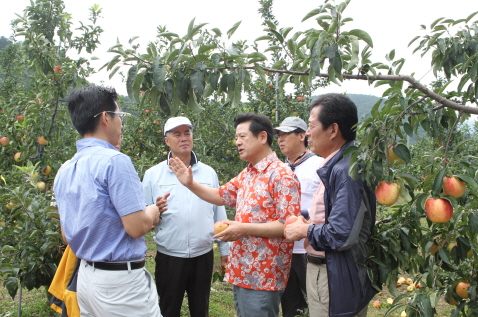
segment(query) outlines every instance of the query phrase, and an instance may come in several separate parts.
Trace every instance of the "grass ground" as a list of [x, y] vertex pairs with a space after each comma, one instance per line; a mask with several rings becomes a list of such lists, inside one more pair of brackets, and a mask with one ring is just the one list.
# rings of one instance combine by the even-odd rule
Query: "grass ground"
[[[210, 300], [210, 317], [232, 317], [236, 316], [233, 301], [232, 288], [230, 284], [224, 282], [216, 281], [212, 285]], [[48, 307], [44, 288], [36, 290], [28, 291], [24, 289], [22, 298], [21, 311], [23, 317], [47, 317], [60, 316]], [[388, 298], [393, 298], [387, 290], [383, 290], [370, 302], [369, 306], [368, 317], [375, 317], [384, 316], [391, 306], [386, 303]], [[0, 285], [0, 317], [17, 316], [18, 306], [18, 295], [13, 301], [4, 287]], [[147, 252], [146, 267], [154, 276], [154, 259], [156, 251], [154, 243], [152, 240], [152, 233], [148, 233], [147, 238], [148, 250]], [[437, 308], [439, 312], [438, 316], [449, 316], [453, 307], [447, 304], [443, 301], [440, 301]], [[183, 302], [182, 312], [181, 316], [190, 317], [189, 312], [186, 298]], [[219, 271], [219, 253], [215, 251], [215, 267], [214, 272]], [[392, 317], [398, 317], [404, 309], [401, 308], [388, 315]], [[373, 302], [377, 300], [381, 303], [381, 307], [377, 308], [372, 306]], [[399, 288], [400, 293], [406, 293], [406, 285]], [[409, 276], [404, 275], [405, 278]]]

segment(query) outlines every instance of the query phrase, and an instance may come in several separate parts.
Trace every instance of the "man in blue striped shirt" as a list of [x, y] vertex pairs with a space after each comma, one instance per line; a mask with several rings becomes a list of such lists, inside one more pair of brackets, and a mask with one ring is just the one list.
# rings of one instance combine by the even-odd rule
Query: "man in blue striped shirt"
[[115, 147], [121, 144], [122, 132], [122, 119], [125, 113], [119, 111], [116, 101], [117, 95], [114, 89], [93, 85], [74, 90], [67, 99], [69, 112], [74, 126], [83, 138], [77, 142], [77, 154], [59, 170], [55, 185], [55, 195], [61, 219], [62, 234], [78, 258], [82, 259], [78, 275], [77, 295], [81, 316], [161, 316], [158, 304], [158, 298], [153, 278], [143, 266], [147, 248], [143, 237], [159, 219], [160, 213], [156, 205], [146, 207], [141, 183], [129, 157], [119, 152]]

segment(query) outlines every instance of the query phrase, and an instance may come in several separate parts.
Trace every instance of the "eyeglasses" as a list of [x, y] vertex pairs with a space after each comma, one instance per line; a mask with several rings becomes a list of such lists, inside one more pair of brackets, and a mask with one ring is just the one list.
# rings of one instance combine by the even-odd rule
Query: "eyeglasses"
[[131, 116], [131, 114], [126, 112], [112, 111], [103, 111], [93, 116], [94, 118], [102, 114], [103, 112], [110, 113], [118, 114], [121, 121], [123, 121], [123, 118], [126, 116]]

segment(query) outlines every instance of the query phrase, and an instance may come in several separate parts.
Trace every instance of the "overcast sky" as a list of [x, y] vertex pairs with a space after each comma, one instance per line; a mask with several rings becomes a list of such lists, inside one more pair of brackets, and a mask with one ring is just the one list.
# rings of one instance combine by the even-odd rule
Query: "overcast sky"
[[[140, 35], [140, 43], [146, 43], [154, 39], [157, 25], [166, 25], [169, 30], [182, 36], [186, 33], [189, 22], [194, 18], [196, 23], [208, 23], [207, 28], [217, 27], [225, 33], [236, 21], [243, 21], [235, 34], [234, 39], [247, 39], [249, 43], [262, 34], [261, 18], [258, 12], [259, 4], [257, 0], [226, 1], [222, 0], [182, 1], [162, 1], [140, 0], [123, 2], [108, 0], [65, 0], [66, 11], [72, 14], [75, 23], [80, 20], [86, 23], [89, 12], [88, 8], [97, 3], [103, 8], [102, 17], [98, 23], [105, 30], [100, 39], [102, 44], [93, 54], [101, 59], [93, 65], [98, 68], [115, 55], [106, 53], [107, 49], [115, 44], [117, 38], [125, 45], [131, 36]], [[421, 59], [419, 54], [411, 55], [414, 47], [408, 48], [408, 44], [413, 37], [426, 34], [419, 28], [422, 23], [428, 27], [436, 18], [443, 17], [455, 19], [464, 18], [478, 9], [478, 3], [473, 0], [407, 0], [395, 1], [373, 0], [352, 0], [344, 14], [355, 20], [347, 24], [347, 28], [364, 30], [370, 34], [374, 43], [372, 60], [385, 62], [385, 56], [391, 49], [396, 49], [396, 58], [404, 57], [407, 61], [402, 69], [403, 74], [415, 73], [415, 77], [425, 84], [434, 79], [430, 71], [430, 58]], [[318, 7], [324, 1], [300, 0], [287, 1], [276, 0], [272, 11], [280, 23], [279, 27], [293, 26], [295, 31], [308, 29], [317, 25], [313, 18], [301, 23], [302, 18], [310, 11]], [[12, 33], [10, 23], [15, 17], [15, 13], [21, 14], [25, 7], [30, 4], [30, 0], [2, 0], [0, 15], [0, 35], [8, 36]], [[326, 91], [370, 94], [380, 96], [384, 89], [368, 87], [367, 82], [347, 81], [341, 86], [333, 85], [316, 93], [322, 93]], [[109, 81], [105, 70], [91, 77], [89, 81], [115, 86], [120, 93], [126, 94], [125, 85], [117, 80]]]

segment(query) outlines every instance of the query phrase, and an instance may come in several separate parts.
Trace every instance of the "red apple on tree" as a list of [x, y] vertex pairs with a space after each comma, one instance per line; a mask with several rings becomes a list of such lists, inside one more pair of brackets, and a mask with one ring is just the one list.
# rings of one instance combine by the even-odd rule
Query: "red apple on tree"
[[43, 170], [43, 172], [42, 170], [43, 175], [47, 176], [48, 175], [52, 172], [52, 170], [50, 166], [46, 166]]
[[24, 120], [24, 116], [23, 114], [19, 114], [15, 116], [15, 119], [20, 122], [22, 122]]
[[57, 73], [62, 72], [62, 69], [60, 65], [56, 65], [55, 67], [54, 65], [54, 73]]
[[456, 177], [452, 176], [454, 177], [445, 177], [443, 181], [443, 193], [446, 195], [453, 196], [451, 197], [457, 198], [462, 197], [466, 189], [466, 183], [462, 181]]
[[43, 182], [41, 181], [37, 183], [37, 188], [41, 191], [45, 190], [46, 184]]
[[381, 204], [383, 205], [390, 206], [392, 205], [398, 200], [400, 192], [399, 186], [395, 183], [388, 183], [384, 181], [381, 181], [375, 191], [377, 201]]
[[429, 198], [425, 204], [425, 209], [427, 217], [434, 223], [444, 223], [449, 222], [453, 214], [453, 207], [448, 199], [440, 198]]
[[22, 153], [20, 152], [18, 152], [14, 154], [14, 159], [17, 163], [18, 162], [21, 160], [21, 155]]
[[471, 284], [467, 282], [459, 282], [456, 286], [455, 292], [456, 290], [457, 295], [464, 299], [465, 299], [469, 298], [468, 289], [469, 288]]
[[5, 146], [9, 145], [9, 138], [7, 137], [4, 137], [0, 138], [0, 144], [5, 147]]
[[41, 145], [47, 145], [48, 143], [48, 141], [43, 137], [45, 136], [41, 136], [39, 137], [38, 138], [38, 143]]
[[217, 221], [214, 225], [213, 231], [214, 229], [214, 234], [218, 234], [222, 232], [227, 229], [229, 225], [223, 221]]

